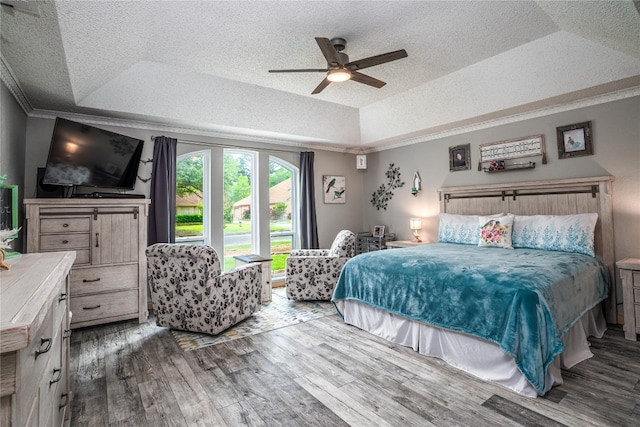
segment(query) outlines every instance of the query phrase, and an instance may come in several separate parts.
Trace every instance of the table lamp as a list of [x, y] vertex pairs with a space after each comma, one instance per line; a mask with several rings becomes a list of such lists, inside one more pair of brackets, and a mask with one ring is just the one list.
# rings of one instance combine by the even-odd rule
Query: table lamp
[[413, 231], [413, 235], [415, 239], [416, 242], [421, 242], [422, 240], [421, 241], [419, 230], [423, 229], [422, 228], [421, 218], [411, 218], [410, 221], [410, 227]]

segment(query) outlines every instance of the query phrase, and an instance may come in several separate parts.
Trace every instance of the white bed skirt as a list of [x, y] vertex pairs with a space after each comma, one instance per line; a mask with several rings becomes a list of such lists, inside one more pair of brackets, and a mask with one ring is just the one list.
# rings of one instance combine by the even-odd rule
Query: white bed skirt
[[[525, 396], [536, 397], [538, 393], [518, 369], [513, 358], [502, 351], [497, 344], [469, 335], [432, 326], [395, 315], [355, 301], [344, 300], [336, 302], [343, 315], [345, 323], [352, 325], [395, 343], [412, 348], [422, 354], [442, 359], [450, 365], [467, 372], [484, 380], [501, 385]], [[595, 308], [584, 315], [569, 331], [564, 337], [565, 351], [554, 359], [547, 372], [547, 391], [555, 385], [562, 384], [561, 368], [568, 369], [576, 364], [593, 356], [589, 348], [588, 336], [602, 337], [606, 330], [606, 323], [599, 303]]]

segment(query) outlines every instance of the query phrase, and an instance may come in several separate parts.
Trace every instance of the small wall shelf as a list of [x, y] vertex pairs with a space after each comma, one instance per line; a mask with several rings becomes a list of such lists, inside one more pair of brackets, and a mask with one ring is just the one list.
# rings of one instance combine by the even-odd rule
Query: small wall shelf
[[514, 170], [531, 169], [535, 168], [536, 163], [534, 162], [529, 162], [527, 163], [507, 165], [503, 168], [499, 169], [495, 169], [483, 168], [484, 173], [496, 173], [510, 171]]

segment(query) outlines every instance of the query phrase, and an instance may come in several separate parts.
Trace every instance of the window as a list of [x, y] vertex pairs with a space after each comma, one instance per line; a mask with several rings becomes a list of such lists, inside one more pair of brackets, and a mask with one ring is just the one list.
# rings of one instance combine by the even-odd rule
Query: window
[[272, 262], [272, 278], [283, 278], [285, 274], [286, 261], [291, 250], [298, 247], [298, 217], [295, 213], [299, 212], [297, 198], [298, 169], [289, 163], [275, 157], [271, 156], [269, 163], [269, 210], [270, 242]]
[[254, 212], [256, 204], [253, 186], [256, 181], [256, 177], [257, 156], [255, 152], [241, 150], [225, 149], [223, 163], [223, 206], [224, 228], [224, 270], [229, 270], [235, 267], [234, 256], [256, 253], [258, 223], [258, 216]]
[[210, 236], [208, 228], [209, 206], [207, 194], [209, 194], [209, 150], [188, 153], [178, 156], [176, 166], [176, 243], [209, 244]]
[[[259, 152], [240, 149], [203, 148], [187, 144], [180, 144], [176, 170], [176, 243], [183, 243], [212, 245], [218, 253], [223, 269], [227, 271], [235, 267], [235, 255], [258, 253], [272, 256], [272, 278], [284, 278], [286, 260], [292, 248], [299, 248], [298, 216], [299, 210], [297, 197], [299, 181], [299, 171], [297, 167], [278, 157], [268, 156], [268, 172], [266, 163], [259, 167]], [[268, 200], [258, 200], [258, 176], [268, 176], [268, 182], [260, 182], [260, 194], [265, 194], [268, 186]], [[268, 229], [269, 241], [260, 241], [259, 236], [265, 236]], [[261, 219], [259, 212], [270, 214]]]

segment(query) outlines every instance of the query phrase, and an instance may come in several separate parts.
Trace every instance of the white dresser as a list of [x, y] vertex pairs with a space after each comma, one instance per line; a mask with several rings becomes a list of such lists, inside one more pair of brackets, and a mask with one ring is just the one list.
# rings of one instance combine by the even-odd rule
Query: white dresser
[[0, 426], [61, 426], [69, 415], [70, 401], [69, 360], [70, 333], [69, 318], [69, 274], [75, 259], [75, 252], [57, 252], [42, 254], [27, 254], [8, 261], [12, 268], [0, 272]]
[[139, 322], [146, 322], [148, 317], [147, 298], [147, 275], [145, 249], [147, 245], [147, 235], [148, 199], [25, 199], [27, 234], [27, 249], [28, 253], [73, 250], [77, 255], [71, 278], [70, 303], [73, 314], [71, 326], [75, 328], [134, 318], [138, 318]]

